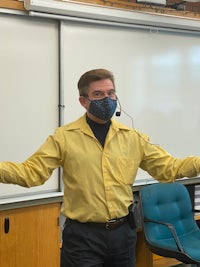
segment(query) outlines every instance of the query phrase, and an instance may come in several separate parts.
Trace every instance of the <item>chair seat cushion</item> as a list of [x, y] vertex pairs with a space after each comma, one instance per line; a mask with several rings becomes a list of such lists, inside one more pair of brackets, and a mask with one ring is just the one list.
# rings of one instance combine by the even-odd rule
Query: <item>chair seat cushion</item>
[[[179, 239], [180, 243], [184, 249], [184, 252], [192, 258], [198, 261], [200, 261], [200, 252], [199, 248], [200, 238], [200, 232], [199, 230], [195, 230], [197, 231], [190, 232], [182, 236], [179, 236]], [[173, 238], [167, 238], [169, 239], [155, 240], [152, 239], [150, 242], [153, 246], [158, 246], [163, 249], [169, 250], [178, 251], [178, 249]]]

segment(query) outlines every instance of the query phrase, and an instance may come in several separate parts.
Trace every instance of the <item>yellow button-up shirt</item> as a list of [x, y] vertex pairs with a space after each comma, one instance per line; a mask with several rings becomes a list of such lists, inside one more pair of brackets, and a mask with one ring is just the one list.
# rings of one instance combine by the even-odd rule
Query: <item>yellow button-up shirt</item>
[[139, 167], [146, 171], [157, 180], [161, 182], [171, 182], [178, 178], [185, 177], [193, 177], [199, 175], [200, 165], [200, 157], [193, 156], [182, 159], [178, 159], [173, 157], [157, 145], [151, 144], [147, 136], [112, 119], [109, 131], [106, 138], [104, 149], [94, 135], [86, 121], [86, 116], [84, 115], [76, 121], [64, 126], [58, 128], [32, 156], [22, 163], [4, 162], [0, 163], [0, 182], [17, 184], [28, 187], [41, 185], [50, 177], [53, 170], [61, 166], [63, 170], [64, 193], [62, 209], [63, 214], [68, 217], [83, 222], [89, 221], [94, 222], [104, 222], [110, 219], [127, 215], [128, 211], [128, 207], [133, 201], [132, 187]]

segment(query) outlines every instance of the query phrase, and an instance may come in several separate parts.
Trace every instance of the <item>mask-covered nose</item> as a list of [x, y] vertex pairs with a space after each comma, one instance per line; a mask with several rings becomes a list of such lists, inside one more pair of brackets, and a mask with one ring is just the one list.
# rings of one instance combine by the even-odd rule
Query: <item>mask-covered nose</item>
[[96, 117], [104, 121], [108, 121], [113, 115], [116, 109], [117, 105], [117, 101], [116, 99], [112, 99], [108, 97], [105, 97], [105, 98], [97, 100], [92, 100], [90, 101], [89, 112]]

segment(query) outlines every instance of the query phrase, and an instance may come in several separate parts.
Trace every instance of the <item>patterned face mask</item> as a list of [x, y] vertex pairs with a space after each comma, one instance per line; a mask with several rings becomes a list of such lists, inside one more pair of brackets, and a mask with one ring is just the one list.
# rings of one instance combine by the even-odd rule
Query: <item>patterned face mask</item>
[[91, 100], [87, 99], [90, 101], [89, 112], [96, 117], [104, 121], [108, 121], [113, 115], [116, 109], [117, 105], [117, 101], [116, 99], [112, 99], [108, 97], [105, 97], [105, 98], [97, 100]]

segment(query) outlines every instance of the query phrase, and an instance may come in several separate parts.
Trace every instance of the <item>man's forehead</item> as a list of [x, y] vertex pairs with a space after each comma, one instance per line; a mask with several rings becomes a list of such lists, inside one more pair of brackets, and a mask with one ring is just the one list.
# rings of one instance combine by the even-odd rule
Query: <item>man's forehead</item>
[[102, 80], [91, 82], [89, 88], [89, 89], [93, 91], [96, 90], [100, 91], [105, 90], [113, 90], [114, 88], [113, 82], [109, 79], [104, 79], [106, 80]]

